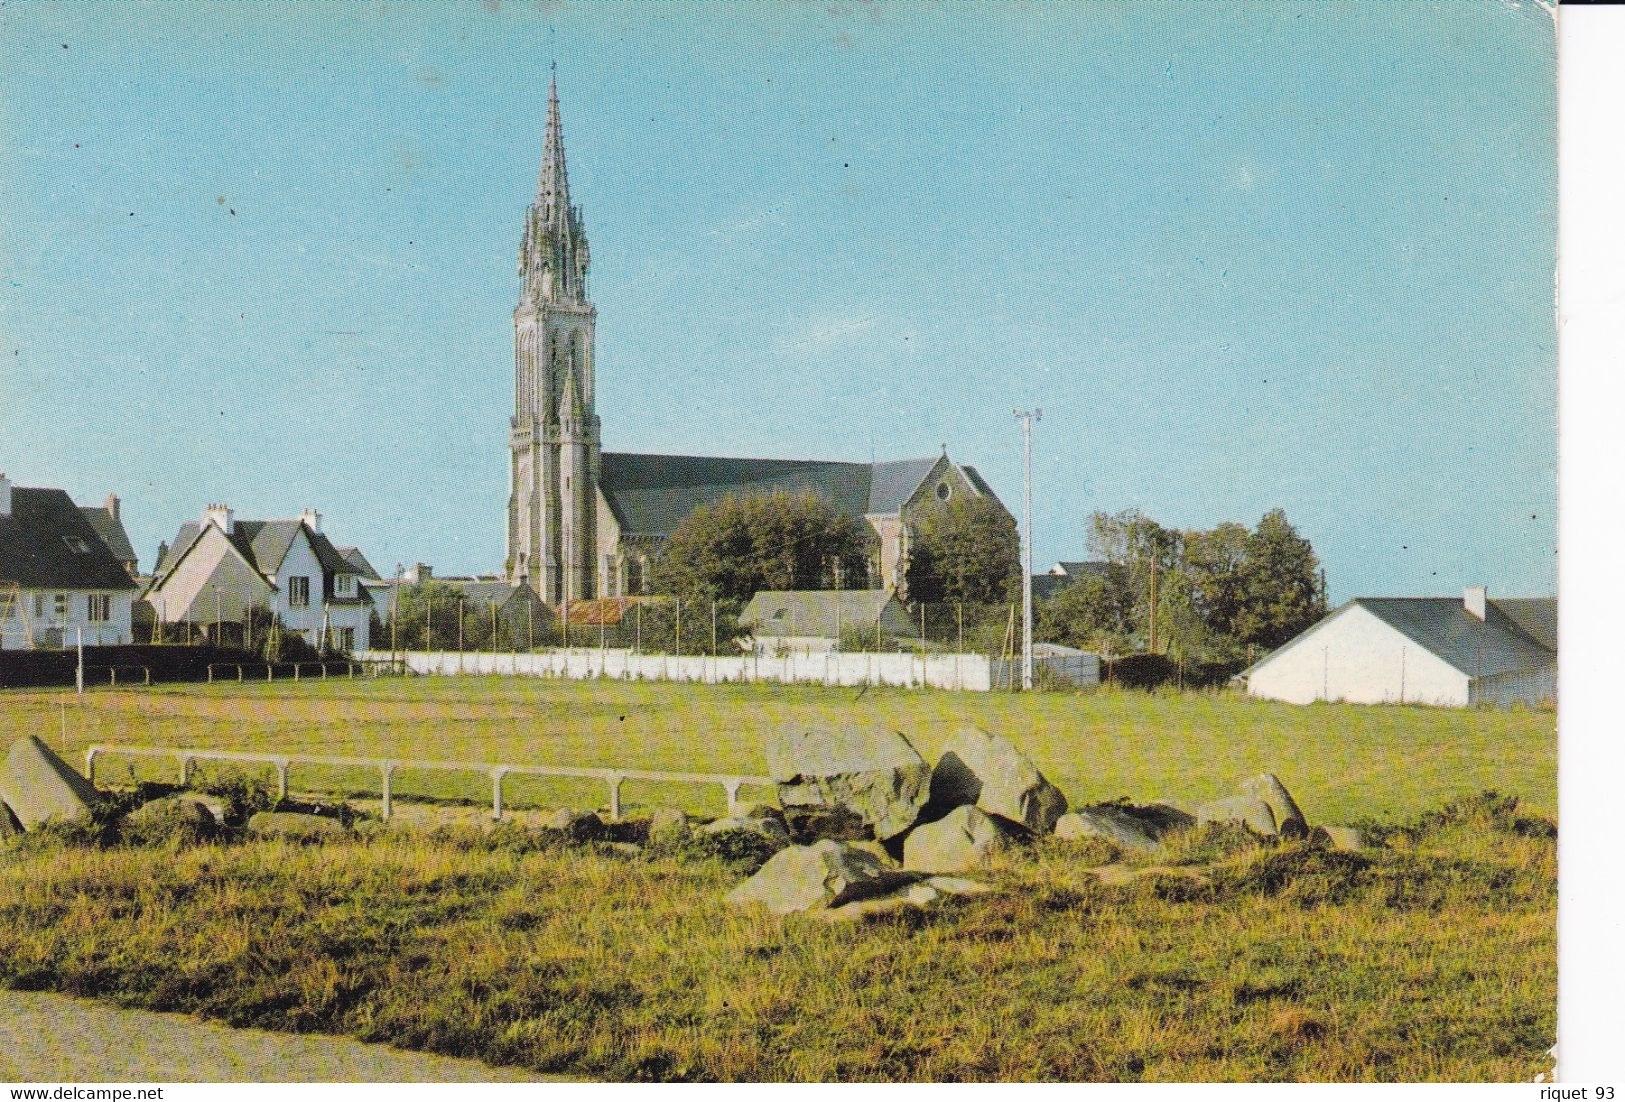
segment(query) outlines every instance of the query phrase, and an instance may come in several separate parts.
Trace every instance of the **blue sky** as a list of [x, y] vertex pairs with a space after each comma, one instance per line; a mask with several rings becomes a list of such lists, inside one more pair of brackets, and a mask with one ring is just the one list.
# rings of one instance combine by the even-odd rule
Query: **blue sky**
[[1450, 593], [1477, 581], [1504, 595], [1552, 592], [1555, 584], [1555, 87], [1552, 19], [1535, 3], [1260, 3], [615, 5], [610, 3], [152, 4], [110, 1], [0, 7], [0, 467], [22, 485], [59, 485], [87, 503], [117, 490], [142, 561], [208, 501], [227, 501], [248, 517], [321, 509], [336, 540], [359, 543], [381, 569], [421, 559], [448, 573], [501, 566], [516, 250], [539, 164], [549, 60], [557, 57], [571, 185], [591, 235], [605, 449], [859, 460], [933, 454], [943, 442], [1020, 507], [1019, 406], [1045, 409], [1035, 434], [1036, 560], [1081, 557], [1089, 512], [1138, 507], [1167, 525], [1204, 527], [1282, 507], [1323, 557], [1333, 595]]

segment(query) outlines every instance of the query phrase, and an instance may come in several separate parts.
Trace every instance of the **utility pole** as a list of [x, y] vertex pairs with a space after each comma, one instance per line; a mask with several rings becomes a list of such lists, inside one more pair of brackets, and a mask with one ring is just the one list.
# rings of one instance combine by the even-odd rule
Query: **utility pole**
[[1042, 409], [1029, 411], [1016, 410], [1013, 415], [1022, 421], [1023, 439], [1023, 520], [1022, 593], [1023, 617], [1022, 687], [1025, 691], [1033, 689], [1033, 673], [1032, 540], [1031, 432], [1033, 423], [1042, 419]]

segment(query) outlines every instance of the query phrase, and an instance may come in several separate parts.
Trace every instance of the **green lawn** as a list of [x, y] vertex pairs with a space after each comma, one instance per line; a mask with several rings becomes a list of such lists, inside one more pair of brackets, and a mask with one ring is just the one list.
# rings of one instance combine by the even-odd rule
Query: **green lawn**
[[[1450, 797], [1492, 790], [1519, 795], [1530, 810], [1556, 816], [1556, 719], [1552, 712], [1281, 704], [1228, 695], [1116, 693], [1016, 695], [757, 685], [701, 685], [492, 678], [397, 679], [179, 687], [72, 693], [0, 692], [0, 727], [9, 739], [34, 732], [78, 762], [90, 742], [345, 755], [459, 759], [713, 772], [765, 772], [762, 735], [781, 723], [880, 723], [904, 732], [929, 759], [954, 727], [970, 723], [1010, 738], [1076, 803], [1114, 798], [1199, 800], [1228, 792], [1236, 781], [1264, 770], [1280, 774], [1313, 821], [1409, 817]], [[512, 804], [604, 803], [603, 786], [512, 778], [505, 794]], [[488, 783], [480, 778], [404, 773], [396, 778], [396, 792], [489, 799]], [[719, 790], [669, 790], [628, 783], [627, 804], [678, 800], [696, 810], [719, 810]], [[174, 775], [173, 764], [151, 762], [135, 766], [107, 762], [97, 768], [110, 780]], [[373, 776], [305, 773], [305, 786], [375, 790]]]

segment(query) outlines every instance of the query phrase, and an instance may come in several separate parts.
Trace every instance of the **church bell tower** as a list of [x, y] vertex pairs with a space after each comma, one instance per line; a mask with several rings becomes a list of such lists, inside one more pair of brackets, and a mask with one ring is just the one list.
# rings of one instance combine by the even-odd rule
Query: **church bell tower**
[[540, 178], [536, 198], [527, 211], [518, 263], [521, 291], [515, 313], [515, 403], [510, 432], [511, 471], [506, 572], [511, 582], [527, 581], [544, 601], [557, 605], [596, 596], [596, 512], [600, 463], [600, 426], [594, 404], [594, 332], [596, 312], [587, 295], [589, 252], [580, 209], [570, 204], [555, 77], [551, 83]]

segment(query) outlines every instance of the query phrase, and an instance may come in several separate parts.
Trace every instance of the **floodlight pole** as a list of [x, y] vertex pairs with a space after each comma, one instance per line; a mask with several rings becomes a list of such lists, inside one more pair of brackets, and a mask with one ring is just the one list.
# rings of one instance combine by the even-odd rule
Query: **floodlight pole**
[[1022, 421], [1023, 439], [1023, 522], [1022, 593], [1023, 623], [1022, 683], [1023, 690], [1033, 689], [1033, 680], [1032, 529], [1031, 431], [1033, 422], [1041, 420], [1042, 409], [1029, 411], [1014, 410], [1014, 416]]

